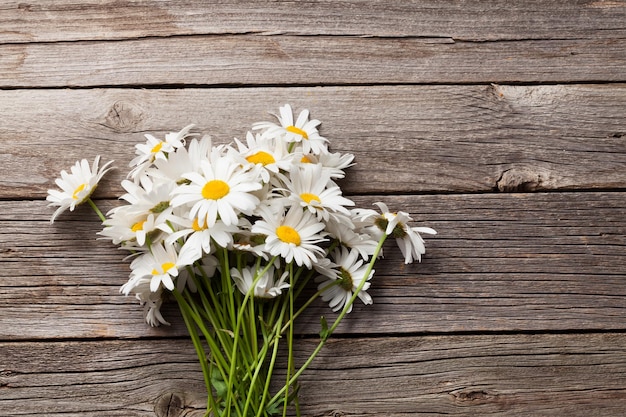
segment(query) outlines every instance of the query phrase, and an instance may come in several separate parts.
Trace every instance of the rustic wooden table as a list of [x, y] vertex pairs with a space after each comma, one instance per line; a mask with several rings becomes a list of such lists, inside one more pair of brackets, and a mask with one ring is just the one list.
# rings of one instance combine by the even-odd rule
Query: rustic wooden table
[[[379, 265], [372, 291], [374, 306], [358, 306], [301, 380], [303, 411], [306, 416], [412, 415], [499, 416], [626, 416], [626, 53], [626, 3], [622, 1], [331, 1], [309, 2], [29, 0], [3, 0], [0, 10], [0, 416], [200, 416], [204, 398], [201, 370], [174, 305], [164, 309], [173, 326], [149, 329], [135, 300], [118, 293], [128, 277], [128, 265], [119, 249], [94, 238], [101, 225], [86, 207], [51, 224], [45, 197], [59, 171], [84, 158], [115, 159], [119, 169], [103, 183], [95, 196], [104, 207], [114, 207], [133, 149], [147, 131], [159, 135], [192, 123], [221, 143], [244, 135], [252, 122], [268, 119], [267, 113], [285, 103], [310, 110], [335, 151], [355, 153], [357, 163], [341, 186], [362, 207], [382, 199], [440, 233], [427, 240], [427, 253], [421, 264], [405, 266], [397, 254], [390, 255]], [[302, 352], [314, 344], [320, 315], [327, 311], [321, 303], [300, 325]]]

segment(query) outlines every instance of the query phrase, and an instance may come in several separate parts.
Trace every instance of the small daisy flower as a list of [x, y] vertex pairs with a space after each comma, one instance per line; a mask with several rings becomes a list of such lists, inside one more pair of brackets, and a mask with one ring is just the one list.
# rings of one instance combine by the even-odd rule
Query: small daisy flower
[[171, 201], [172, 206], [176, 207], [188, 204], [192, 205], [188, 215], [190, 219], [197, 218], [199, 223], [212, 227], [219, 217], [226, 225], [238, 224], [238, 214], [251, 214], [259, 203], [259, 199], [250, 192], [263, 188], [257, 177], [256, 172], [243, 169], [240, 164], [225, 156], [213, 153], [210, 161], [204, 160], [201, 164], [201, 174], [193, 172], [183, 176], [190, 181], [190, 185], [182, 185], [173, 192], [175, 196]]
[[180, 184], [187, 182], [183, 175], [192, 172], [200, 172], [201, 161], [209, 157], [212, 147], [212, 142], [210, 136], [204, 136], [199, 140], [194, 138], [189, 142], [188, 147], [181, 147], [168, 154], [167, 159], [159, 159], [155, 160], [152, 166], [146, 170], [146, 174], [154, 178], [166, 179], [173, 182]]
[[293, 155], [288, 153], [284, 142], [268, 137], [264, 137], [258, 134], [254, 135], [248, 131], [245, 145], [237, 139], [235, 139], [239, 153], [235, 153], [243, 160], [241, 162], [255, 165], [260, 168], [261, 177], [264, 183], [268, 183], [271, 177], [279, 173], [280, 170], [289, 171], [292, 165]]
[[[257, 281], [253, 291], [254, 297], [268, 299], [278, 297], [282, 292], [282, 290], [290, 287], [289, 283], [285, 282], [288, 276], [288, 271], [284, 272], [277, 281], [275, 278], [275, 271], [274, 266], [269, 266], [267, 270]], [[240, 271], [235, 268], [231, 268], [231, 276], [240, 292], [245, 295], [251, 290], [258, 273], [256, 267], [245, 267]]]
[[[144, 316], [147, 323], [152, 327], [156, 327], [161, 324], [170, 325], [170, 323], [165, 320], [160, 311], [163, 301], [163, 292], [162, 288], [155, 292], [150, 291], [150, 279], [143, 279], [138, 281], [133, 289], [136, 298], [144, 308]], [[127, 290], [122, 286], [122, 293]]]
[[[360, 285], [363, 280], [369, 281], [374, 274], [374, 270], [370, 271], [369, 275], [365, 277], [369, 265], [360, 258], [358, 251], [342, 247], [333, 251], [334, 262], [337, 266], [337, 269], [332, 270], [332, 274], [315, 278], [318, 285], [318, 290], [323, 291], [321, 295], [322, 299], [327, 302], [333, 311], [336, 312], [344, 308]], [[365, 305], [373, 303], [372, 297], [365, 291], [371, 286], [367, 281], [357, 295]], [[348, 309], [348, 313], [352, 311], [352, 305]]]
[[100, 155], [97, 155], [91, 167], [86, 159], [79, 161], [71, 167], [70, 174], [64, 170], [61, 171], [61, 177], [55, 180], [56, 185], [62, 190], [49, 189], [46, 200], [50, 202], [49, 207], [58, 207], [52, 216], [51, 223], [53, 223], [57, 216], [68, 209], [72, 211], [79, 205], [87, 201], [95, 190], [99, 182], [106, 173], [112, 169], [111, 165], [113, 161], [108, 162], [99, 168]]
[[320, 219], [327, 221], [332, 213], [341, 213], [349, 216], [349, 211], [343, 206], [353, 206], [354, 202], [342, 196], [341, 189], [333, 182], [332, 182], [328, 173], [323, 171], [323, 167], [319, 164], [310, 164], [291, 172], [291, 180], [288, 185], [289, 190], [291, 193], [287, 199], [307, 209], [314, 214]]
[[310, 270], [314, 262], [320, 257], [324, 255], [324, 250], [316, 244], [326, 240], [319, 234], [324, 228], [324, 224], [320, 222], [310, 213], [297, 206], [292, 206], [285, 216], [266, 212], [262, 220], [258, 220], [251, 228], [251, 232], [266, 235], [265, 248], [271, 255], [282, 257], [288, 263], [294, 261], [299, 266], [306, 265]]
[[172, 132], [165, 135], [165, 140], [160, 140], [149, 134], [145, 134], [146, 142], [135, 146], [137, 156], [130, 162], [129, 166], [134, 167], [130, 172], [128, 176], [138, 180], [143, 172], [154, 162], [158, 159], [166, 160], [168, 154], [176, 149], [184, 146], [184, 140], [189, 134], [189, 132], [195, 125], [189, 125], [178, 132]]
[[253, 130], [264, 129], [263, 135], [282, 139], [289, 143], [300, 143], [305, 154], [311, 152], [314, 154], [319, 154], [327, 150], [327, 139], [319, 135], [317, 127], [321, 122], [318, 120], [309, 120], [309, 111], [305, 109], [299, 115], [295, 123], [293, 120], [293, 114], [291, 106], [287, 104], [279, 108], [280, 116], [277, 116], [279, 124], [268, 122], [260, 122], [253, 125]]
[[381, 211], [381, 215], [372, 210], [364, 210], [363, 220], [371, 222], [373, 226], [371, 228], [372, 233], [380, 235], [382, 233], [393, 236], [405, 259], [405, 264], [412, 263], [414, 260], [421, 261], [421, 257], [425, 252], [424, 240], [421, 238], [420, 233], [425, 233], [434, 235], [438, 233], [433, 229], [426, 227], [411, 227], [407, 225], [408, 221], [414, 220], [405, 212], [401, 211], [394, 213], [390, 212], [387, 206], [381, 202], [373, 203], [378, 206]]
[[166, 244], [173, 244], [181, 238], [186, 238], [185, 245], [195, 246], [197, 251], [207, 254], [212, 253], [212, 242], [223, 248], [227, 248], [233, 241], [233, 234], [238, 232], [239, 229], [237, 225], [226, 225], [222, 220], [217, 220], [213, 226], [209, 227], [206, 222], [202, 223], [196, 218], [192, 220], [181, 218], [176, 218], [171, 220], [185, 228], [170, 234], [166, 240]]
[[130, 266], [132, 271], [129, 280], [128, 285], [123, 288], [126, 295], [144, 280], [149, 278], [150, 282], [149, 289], [153, 292], [157, 292], [159, 288], [164, 287], [170, 291], [174, 289], [174, 279], [178, 276], [179, 268], [191, 264], [200, 258], [200, 254], [196, 252], [190, 247], [187, 248], [183, 247], [179, 253], [174, 245], [168, 245], [156, 244], [151, 247], [151, 251], [143, 254], [133, 260]]

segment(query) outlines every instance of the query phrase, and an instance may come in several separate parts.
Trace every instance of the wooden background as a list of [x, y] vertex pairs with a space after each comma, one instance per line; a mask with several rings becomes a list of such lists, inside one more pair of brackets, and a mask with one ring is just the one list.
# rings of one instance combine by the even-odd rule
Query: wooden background
[[[129, 273], [121, 252], [95, 236], [101, 225], [86, 207], [51, 224], [44, 196], [59, 173], [81, 158], [115, 159], [118, 170], [103, 183], [95, 196], [104, 209], [115, 206], [135, 146], [147, 132], [160, 135], [192, 123], [219, 142], [228, 142], [286, 102], [311, 111], [334, 150], [356, 154], [356, 163], [341, 187], [364, 208], [381, 199], [393, 208], [409, 211], [420, 224], [436, 228], [440, 234], [429, 239], [423, 264], [406, 266], [396, 252], [379, 264], [371, 292], [375, 305], [356, 308], [302, 379], [303, 413], [308, 416], [626, 416], [626, 3], [622, 1], [373, 1], [254, 2], [185, 0], [159, 1], [4, 0], [0, 6], [0, 416], [201, 416], [204, 397], [201, 370], [174, 305], [164, 309], [172, 327], [147, 328], [135, 299], [118, 294]], [[329, 311], [320, 302], [300, 325], [302, 355], [314, 344], [320, 315]]]

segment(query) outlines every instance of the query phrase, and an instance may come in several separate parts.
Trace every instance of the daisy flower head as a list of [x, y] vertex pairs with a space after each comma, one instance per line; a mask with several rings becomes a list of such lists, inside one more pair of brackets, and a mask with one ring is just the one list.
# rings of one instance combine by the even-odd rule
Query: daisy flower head
[[163, 287], [171, 291], [174, 289], [174, 279], [179, 275], [179, 268], [192, 264], [200, 258], [201, 254], [197, 253], [189, 247], [184, 247], [179, 252], [174, 245], [167, 245], [158, 244], [151, 246], [150, 251], [143, 254], [134, 259], [131, 263], [131, 273], [128, 283], [123, 287], [123, 292], [127, 294], [144, 281], [149, 279], [149, 287], [151, 292], [156, 292]]
[[49, 207], [58, 207], [52, 216], [51, 223], [53, 223], [57, 216], [68, 209], [72, 211], [79, 205], [88, 200], [95, 190], [99, 182], [106, 173], [112, 169], [111, 165], [114, 161], [110, 161], [99, 168], [100, 156], [97, 155], [91, 167], [86, 159], [77, 162], [71, 168], [69, 173], [63, 169], [61, 172], [61, 177], [56, 179], [55, 183], [61, 190], [52, 189], [48, 190], [48, 194], [46, 200], [50, 202]]
[[276, 272], [274, 266], [269, 266], [260, 277], [257, 274], [265, 269], [260, 268], [258, 271], [256, 267], [244, 267], [241, 271], [236, 268], [231, 269], [231, 276], [240, 292], [245, 295], [253, 289], [252, 295], [258, 298], [269, 299], [278, 297], [282, 292], [282, 290], [289, 288], [290, 284], [285, 281], [289, 275], [288, 271], [284, 271], [280, 277], [276, 280]]
[[201, 173], [192, 172], [184, 176], [191, 183], [182, 185], [173, 191], [174, 198], [170, 201], [173, 207], [177, 207], [185, 205], [191, 205], [188, 218], [193, 219], [197, 218], [199, 224], [206, 224], [208, 228], [214, 226], [218, 218], [226, 225], [238, 224], [240, 214], [251, 214], [259, 203], [259, 199], [252, 192], [263, 188], [257, 171], [246, 169], [230, 157], [213, 152], [209, 160], [202, 160], [201, 165]]
[[184, 139], [189, 135], [189, 131], [195, 126], [190, 124], [178, 132], [173, 132], [166, 134], [164, 140], [160, 140], [150, 134], [145, 134], [146, 142], [135, 146], [136, 150], [135, 153], [137, 156], [129, 162], [129, 166], [134, 167], [127, 176], [138, 180], [143, 172], [154, 162], [158, 159], [166, 160], [169, 153], [185, 145]]
[[271, 176], [278, 174], [279, 170], [288, 171], [291, 169], [293, 155], [288, 152], [284, 142], [279, 140], [275, 140], [274, 138], [248, 132], [246, 138], [246, 145], [237, 139], [234, 140], [237, 145], [238, 151], [232, 150], [239, 156], [243, 163], [255, 165], [260, 168], [261, 177], [264, 183], [269, 183]]
[[317, 127], [321, 122], [315, 119], [309, 121], [309, 111], [305, 109], [301, 111], [295, 123], [291, 105], [287, 104], [279, 108], [280, 116], [277, 116], [279, 124], [268, 122], [263, 122], [255, 123], [252, 128], [255, 130], [260, 129], [264, 130], [263, 135], [277, 138], [281, 138], [288, 143], [300, 143], [305, 154], [310, 152], [314, 154], [318, 154], [327, 150], [327, 144], [328, 140], [319, 134]]
[[425, 248], [424, 241], [420, 235], [422, 233], [435, 235], [437, 233], [434, 229], [426, 227], [411, 227], [406, 223], [413, 220], [408, 213], [401, 211], [394, 213], [390, 212], [387, 206], [381, 202], [373, 203], [378, 206], [381, 211], [381, 214], [371, 211], [366, 211], [363, 220], [370, 220], [374, 226], [370, 229], [375, 232], [393, 236], [405, 259], [405, 264], [409, 264], [416, 260], [420, 263], [421, 257], [425, 252]]
[[322, 165], [318, 164], [306, 164], [299, 169], [293, 170], [290, 176], [291, 180], [288, 186], [291, 194], [288, 198], [290, 201], [301, 206], [317, 216], [319, 219], [328, 220], [331, 214], [338, 213], [349, 215], [349, 211], [344, 206], [353, 206], [354, 202], [342, 196], [341, 190], [335, 183], [331, 181], [329, 173], [324, 171]]
[[[334, 250], [333, 255], [334, 262], [337, 266], [337, 269], [332, 270], [332, 273], [316, 278], [318, 285], [318, 290], [322, 291], [321, 296], [324, 301], [329, 303], [329, 305], [334, 312], [341, 310], [348, 304], [354, 293], [357, 291], [363, 280], [366, 280], [358, 294], [363, 303], [367, 305], [373, 303], [371, 296], [366, 292], [370, 286], [369, 281], [375, 272], [372, 268], [366, 278], [366, 275], [369, 266], [359, 255], [358, 250], [342, 247]], [[352, 311], [352, 304], [347, 311], [348, 313]]]
[[317, 244], [325, 240], [320, 233], [326, 226], [317, 220], [315, 216], [300, 207], [293, 205], [286, 214], [270, 212], [266, 210], [261, 220], [257, 220], [251, 228], [251, 232], [265, 235], [265, 250], [274, 256], [280, 256], [288, 263], [293, 261], [299, 266], [306, 265], [310, 270], [319, 257], [324, 256], [324, 250]]
[[166, 179], [179, 184], [187, 181], [182, 175], [191, 172], [200, 172], [200, 167], [201, 161], [208, 158], [212, 147], [212, 142], [210, 136], [206, 135], [199, 140], [194, 138], [189, 142], [187, 147], [181, 147], [176, 149], [172, 152], [168, 153], [167, 159], [156, 159], [151, 167], [146, 170], [146, 174], [154, 178]]

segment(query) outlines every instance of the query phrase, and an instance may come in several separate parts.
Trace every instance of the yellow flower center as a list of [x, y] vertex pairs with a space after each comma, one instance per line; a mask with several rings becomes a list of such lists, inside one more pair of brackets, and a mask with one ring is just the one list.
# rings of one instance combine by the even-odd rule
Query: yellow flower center
[[312, 161], [309, 157], [305, 155], [305, 156], [302, 157], [300, 161], [302, 163], [312, 163]]
[[151, 150], [152, 155], [153, 154], [158, 153], [161, 149], [163, 145], [163, 142], [160, 142], [154, 146]]
[[78, 198], [78, 194], [86, 188], [87, 184], [83, 183], [84, 184], [80, 184], [74, 191], [72, 197], [75, 200], [79, 199]]
[[282, 225], [277, 228], [276, 231], [277, 237], [282, 241], [286, 243], [292, 243], [298, 246], [301, 242], [300, 236], [296, 230], [290, 226]]
[[[167, 272], [167, 271], [175, 266], [175, 264], [171, 262], [166, 262], [161, 265], [162, 273], [168, 273]], [[161, 272], [159, 272], [156, 268], [152, 270], [152, 275], [157, 275], [161, 274]]]
[[198, 221], [198, 218], [193, 219], [192, 228], [195, 231], [201, 231], [207, 229], [206, 219], [205, 222], [202, 224], [204, 225], [200, 225]]
[[229, 193], [230, 189], [229, 185], [225, 182], [221, 180], [211, 180], [206, 183], [202, 189], [202, 196], [206, 199], [213, 200], [217, 200], [225, 196]]
[[317, 195], [309, 193], [303, 193], [301, 194], [300, 195], [301, 199], [307, 203], [307, 204], [311, 204], [312, 201], [317, 201], [318, 203], [322, 201], [321, 200]]
[[145, 220], [137, 222], [136, 223], [132, 225], [131, 229], [133, 232], [137, 232], [138, 231], [143, 230], [143, 225], [144, 227]]
[[260, 151], [256, 153], [247, 157], [246, 160], [251, 163], [256, 164], [268, 165], [276, 162], [272, 155], [268, 153], [263, 151]]
[[285, 129], [289, 132], [296, 134], [301, 135], [303, 138], [308, 140], [308, 134], [303, 130], [297, 127], [292, 125], [293, 126], [287, 126]]

